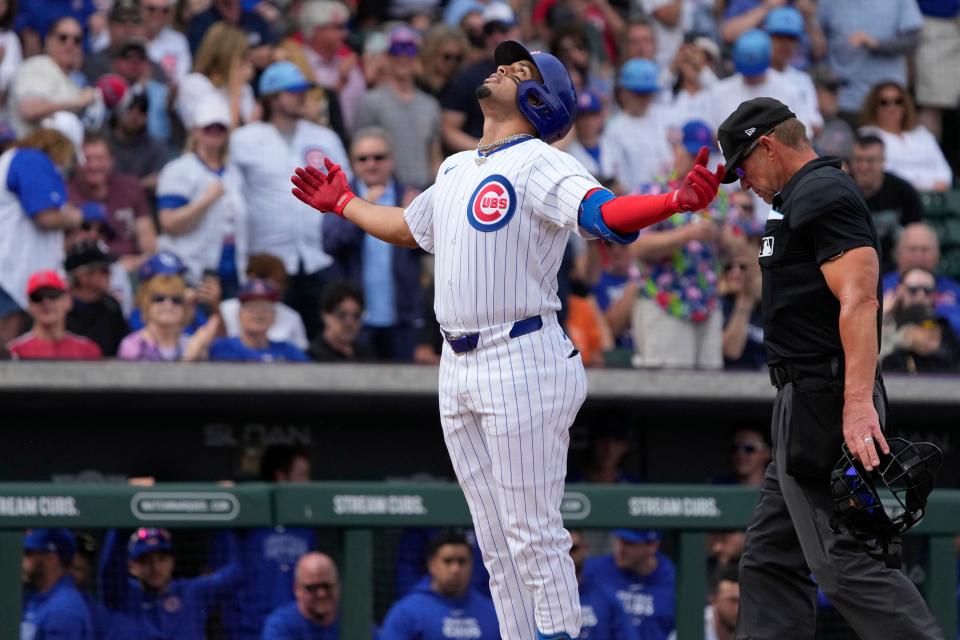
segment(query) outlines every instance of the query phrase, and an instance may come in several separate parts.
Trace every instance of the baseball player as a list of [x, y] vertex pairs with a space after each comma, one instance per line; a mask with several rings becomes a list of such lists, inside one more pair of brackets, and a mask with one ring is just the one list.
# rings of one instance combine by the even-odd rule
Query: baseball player
[[405, 209], [375, 205], [354, 196], [340, 167], [326, 160], [327, 174], [310, 167], [295, 171], [293, 195], [316, 209], [341, 215], [383, 241], [435, 253], [435, 311], [445, 339], [440, 368], [440, 414], [446, 445], [469, 506], [487, 570], [502, 637], [517, 640], [576, 638], [582, 625], [575, 572], [569, 553], [571, 542], [560, 515], [570, 427], [586, 394], [586, 377], [580, 357], [558, 323], [557, 271], [570, 232], [621, 243], [633, 242], [639, 229], [682, 211], [699, 211], [714, 198], [724, 170], [708, 171], [706, 148], [677, 191], [659, 195], [613, 197], [572, 157], [549, 146], [569, 132], [576, 110], [576, 97], [569, 75], [557, 58], [506, 40], [494, 51], [498, 67], [476, 91], [485, 118], [483, 136], [477, 150], [458, 152], [443, 161], [434, 183]]

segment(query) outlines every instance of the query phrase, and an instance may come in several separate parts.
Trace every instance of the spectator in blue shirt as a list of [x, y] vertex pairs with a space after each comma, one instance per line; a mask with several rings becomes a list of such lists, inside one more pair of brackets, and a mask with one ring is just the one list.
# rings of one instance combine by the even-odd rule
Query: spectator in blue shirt
[[241, 304], [238, 317], [240, 328], [240, 335], [215, 339], [209, 351], [209, 360], [214, 361], [235, 361], [274, 362], [283, 361], [304, 362], [308, 361], [306, 354], [292, 343], [269, 341], [267, 334], [276, 319], [276, 304], [279, 300], [279, 292], [264, 280], [252, 279], [242, 288], [237, 296]]
[[68, 567], [76, 550], [76, 540], [68, 529], [34, 529], [27, 532], [23, 542], [24, 554], [22, 564], [23, 577], [26, 588], [20, 631], [21, 640], [93, 640], [93, 631], [89, 611], [72, 578], [68, 573]]
[[[422, 325], [421, 251], [392, 246], [368, 234], [351, 222], [339, 216], [324, 216], [323, 221], [323, 249], [333, 258], [341, 276], [361, 285], [366, 303], [361, 341], [371, 347], [372, 354], [376, 359], [411, 362], [419, 329]], [[379, 127], [367, 127], [355, 132], [350, 150], [351, 164], [356, 174], [351, 186], [355, 193], [372, 202], [390, 206], [406, 206], [416, 193], [398, 182], [395, 176], [394, 146], [387, 131]]]
[[570, 531], [572, 542], [570, 552], [575, 566], [578, 582], [582, 616], [582, 624], [578, 640], [633, 640], [638, 637], [636, 630], [614, 593], [607, 585], [595, 580], [583, 580], [584, 565], [589, 554], [588, 542], [580, 531]]
[[589, 583], [595, 581], [613, 590], [636, 630], [640, 640], [667, 640], [675, 630], [675, 603], [676, 569], [674, 563], [660, 552], [661, 532], [653, 530], [618, 529], [613, 531], [613, 554], [588, 559], [584, 565], [583, 581]]
[[427, 565], [429, 576], [419, 583], [412, 592], [395, 603], [387, 614], [380, 635], [380, 640], [441, 640], [461, 638], [488, 640], [500, 638], [495, 610], [492, 601], [470, 587], [473, 560], [471, 546], [462, 534], [446, 531], [432, 541], [427, 550]]
[[296, 601], [278, 608], [267, 618], [261, 640], [339, 640], [339, 612], [340, 588], [337, 568], [330, 556], [317, 552], [312, 552], [303, 556], [297, 563], [294, 590]]
[[[128, 640], [134, 638], [146, 640], [205, 640], [207, 617], [221, 597], [236, 584], [241, 571], [233, 553], [234, 561], [224, 568], [211, 574], [193, 578], [173, 579], [174, 563], [172, 536], [168, 530], [155, 528], [139, 528], [131, 535], [126, 549], [127, 565], [131, 578], [121, 585], [115, 584], [120, 578], [116, 572], [104, 572], [103, 589], [118, 595], [108, 638], [112, 640]], [[111, 532], [104, 544], [104, 555], [115, 553], [116, 534]]]
[[[294, 569], [298, 559], [316, 547], [316, 533], [313, 529], [277, 526], [268, 528], [253, 528], [221, 533], [215, 538], [208, 561], [214, 568], [227, 563], [226, 551], [230, 549], [230, 536], [235, 538], [242, 570], [241, 578], [223, 601], [221, 617], [228, 640], [260, 640], [266, 617], [276, 608], [294, 600]], [[276, 445], [265, 449], [260, 461], [260, 481], [276, 483], [302, 483], [311, 481], [311, 467], [308, 451], [302, 448], [284, 445]]]

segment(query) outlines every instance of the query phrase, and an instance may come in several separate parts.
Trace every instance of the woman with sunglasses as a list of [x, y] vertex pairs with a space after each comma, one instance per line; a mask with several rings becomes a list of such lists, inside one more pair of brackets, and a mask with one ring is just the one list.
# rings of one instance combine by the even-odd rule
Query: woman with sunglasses
[[885, 170], [907, 180], [919, 191], [943, 191], [951, 186], [953, 173], [933, 134], [917, 120], [916, 108], [911, 97], [902, 86], [894, 82], [884, 82], [874, 86], [866, 97], [861, 115], [861, 134], [875, 134], [883, 140], [886, 154]]
[[218, 276], [224, 297], [231, 297], [241, 284], [246, 268], [247, 254], [245, 206], [235, 169], [227, 166], [230, 115], [225, 104], [219, 100], [210, 100], [200, 104], [194, 115], [194, 125], [188, 139], [185, 153], [165, 166], [158, 177], [157, 199], [161, 232], [157, 247], [175, 253], [185, 263], [191, 282], [201, 282], [206, 273]]
[[182, 277], [175, 275], [157, 275], [145, 283], [138, 292], [139, 305], [145, 324], [144, 328], [129, 335], [121, 342], [118, 352], [118, 359], [142, 361], [193, 361], [205, 359], [210, 344], [220, 329], [220, 316], [214, 316], [190, 337], [184, 331], [188, 321], [186, 284]]

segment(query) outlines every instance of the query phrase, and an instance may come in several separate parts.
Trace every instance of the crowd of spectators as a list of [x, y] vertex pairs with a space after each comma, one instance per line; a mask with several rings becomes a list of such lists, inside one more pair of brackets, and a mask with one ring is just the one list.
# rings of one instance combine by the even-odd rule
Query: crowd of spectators
[[[430, 185], [446, 154], [476, 147], [483, 130], [475, 89], [494, 68], [492, 50], [506, 38], [557, 54], [575, 79], [579, 110], [573, 131], [559, 143], [616, 193], [658, 193], [675, 187], [702, 145], [717, 155], [715, 128], [743, 100], [767, 94], [793, 108], [820, 153], [839, 156], [864, 194], [882, 240], [886, 298], [884, 368], [912, 372], [958, 370], [958, 284], [938, 272], [936, 237], [925, 224], [920, 193], [952, 189], [960, 162], [960, 75], [948, 71], [960, 64], [957, 0], [587, 0], [448, 0], [81, 0], [5, 0], [0, 3], [0, 340], [9, 357], [145, 360], [437, 362], [440, 342], [432, 309], [432, 261], [425, 253], [387, 246], [341, 218], [318, 215], [291, 197], [288, 178], [296, 166], [340, 163], [358, 196], [401, 207]], [[631, 363], [638, 367], [760, 368], [764, 359], [756, 256], [769, 206], [734, 184], [701, 213], [680, 214], [644, 232], [627, 248], [572, 238], [558, 277], [564, 307], [560, 316], [589, 366]], [[921, 235], [926, 258], [915, 257]]]

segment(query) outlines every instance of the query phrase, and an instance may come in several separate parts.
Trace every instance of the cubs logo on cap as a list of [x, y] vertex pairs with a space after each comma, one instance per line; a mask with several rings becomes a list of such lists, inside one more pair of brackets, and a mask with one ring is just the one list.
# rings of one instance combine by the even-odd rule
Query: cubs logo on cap
[[496, 231], [509, 223], [515, 212], [517, 203], [516, 193], [512, 185], [507, 178], [498, 174], [487, 177], [477, 188], [468, 202], [467, 211], [468, 220], [473, 227], [479, 231], [484, 232]]

